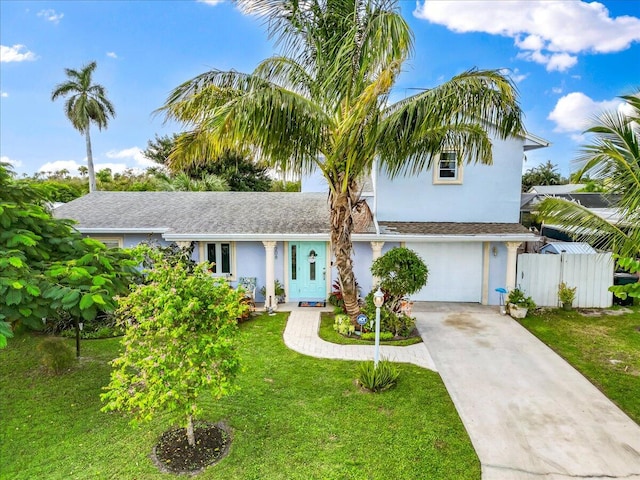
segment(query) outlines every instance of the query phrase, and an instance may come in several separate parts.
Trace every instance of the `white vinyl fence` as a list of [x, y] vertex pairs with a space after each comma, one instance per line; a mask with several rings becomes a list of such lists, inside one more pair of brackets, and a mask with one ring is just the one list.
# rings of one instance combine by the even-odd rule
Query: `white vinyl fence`
[[560, 283], [564, 281], [569, 287], [577, 287], [576, 296], [573, 306], [581, 308], [604, 308], [612, 306], [612, 293], [607, 290], [613, 283], [614, 264], [611, 253], [587, 254], [570, 254], [564, 253], [559, 255], [553, 254], [518, 254], [516, 284], [540, 306], [559, 307], [557, 291]]

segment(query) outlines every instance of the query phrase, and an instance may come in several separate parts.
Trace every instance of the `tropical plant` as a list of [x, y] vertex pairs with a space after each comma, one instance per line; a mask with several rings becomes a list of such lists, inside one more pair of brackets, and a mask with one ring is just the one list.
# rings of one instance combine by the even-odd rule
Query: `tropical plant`
[[563, 178], [557, 170], [559, 166], [552, 164], [549, 160], [545, 163], [533, 168], [528, 169], [522, 176], [522, 191], [527, 192], [532, 187], [538, 185], [558, 185], [567, 183], [567, 179]]
[[355, 332], [355, 327], [349, 316], [345, 314], [336, 314], [334, 322], [334, 330], [342, 335], [346, 335], [348, 336]]
[[68, 78], [65, 82], [58, 84], [54, 89], [51, 96], [52, 102], [61, 97], [67, 97], [65, 104], [65, 113], [75, 129], [85, 136], [89, 185], [89, 192], [96, 191], [96, 179], [94, 169], [90, 133], [90, 126], [93, 122], [100, 130], [107, 127], [109, 118], [115, 116], [115, 109], [107, 98], [105, 89], [102, 85], [93, 83], [93, 74], [97, 66], [94, 60], [78, 70], [66, 68], [65, 72]]
[[168, 119], [182, 123], [189, 131], [181, 136], [170, 158], [172, 164], [185, 165], [216, 156], [226, 149], [251, 148], [278, 171], [302, 174], [318, 171], [326, 178], [329, 192], [330, 237], [347, 313], [354, 318], [359, 311], [358, 296], [352, 262], [353, 211], [362, 208], [359, 181], [374, 168], [384, 169], [390, 175], [413, 174], [431, 167], [438, 153], [447, 148], [463, 153], [460, 161], [492, 163], [490, 132], [501, 138], [522, 133], [521, 116], [513, 83], [497, 70], [471, 70], [457, 75], [451, 80], [393, 104], [389, 102], [390, 93], [412, 49], [413, 36], [396, 3], [389, 0], [308, 0], [239, 0], [239, 6], [265, 18], [270, 33], [282, 48], [282, 54], [263, 60], [251, 74], [214, 70], [199, 75], [174, 89], [161, 109]]
[[515, 305], [519, 307], [530, 309], [535, 309], [536, 305], [531, 296], [527, 296], [524, 291], [517, 287], [509, 292], [507, 300], [507, 303]]
[[[640, 298], [640, 277], [637, 282], [630, 283], [623, 285], [618, 285], [612, 286], [608, 289], [616, 296], [624, 300], [628, 297], [636, 298]], [[618, 257], [617, 260], [618, 265], [630, 273], [640, 276], [640, 260], [629, 258], [622, 258]]]
[[114, 310], [116, 306], [115, 297], [127, 293], [129, 284], [136, 276], [138, 260], [125, 250], [108, 249], [99, 241], [84, 237], [73, 228], [70, 221], [53, 218], [45, 207], [46, 197], [40, 185], [13, 181], [7, 164], [0, 163], [0, 280], [0, 322], [7, 322], [13, 325], [22, 324], [35, 329], [42, 329], [42, 319], [56, 316], [59, 309], [68, 312], [78, 324], [78, 319], [92, 320], [101, 312]]
[[575, 299], [577, 287], [569, 287], [565, 282], [561, 282], [558, 286], [558, 297], [561, 304], [566, 308], [570, 309]]
[[[284, 287], [277, 278], [274, 281], [274, 293], [278, 302], [283, 302], [284, 300], [285, 295], [285, 291]], [[265, 298], [266, 298], [266, 286], [262, 286], [259, 291], [261, 295]]]
[[379, 285], [385, 296], [385, 306], [393, 312], [400, 312], [403, 298], [417, 292], [426, 285], [428, 277], [428, 269], [421, 258], [413, 251], [404, 247], [395, 247], [390, 250], [375, 260], [370, 268], [372, 275], [379, 279]]
[[357, 380], [362, 387], [372, 392], [381, 392], [390, 389], [397, 383], [397, 379], [399, 375], [399, 370], [393, 363], [383, 358], [375, 367], [374, 362], [362, 362], [359, 366]]
[[575, 176], [577, 180], [589, 174], [594, 179], [605, 179], [609, 193], [621, 196], [616, 211], [620, 221], [612, 222], [599, 216], [577, 203], [557, 198], [547, 198], [540, 203], [536, 213], [540, 220], [564, 226], [575, 239], [589, 242], [603, 249], [608, 249], [624, 257], [634, 258], [640, 256], [640, 91], [635, 94], [621, 97], [626, 103], [626, 107], [614, 112], [603, 113], [586, 132], [594, 135], [591, 141], [584, 146], [577, 160], [581, 166]]
[[125, 331], [122, 354], [112, 362], [114, 369], [109, 383], [101, 397], [105, 404], [103, 411], [117, 410], [134, 413], [137, 420], [149, 420], [158, 412], [176, 415], [186, 429], [189, 446], [195, 445], [193, 418], [201, 413], [197, 398], [205, 392], [218, 399], [234, 391], [233, 381], [240, 367], [235, 339], [238, 331], [237, 320], [248, 307], [241, 302], [242, 292], [231, 288], [224, 279], [211, 279], [204, 267], [191, 269], [183, 265], [167, 262], [163, 254], [147, 247], [144, 254], [153, 260], [153, 268], [146, 271], [147, 283], [134, 287], [130, 295], [122, 300], [118, 313]]

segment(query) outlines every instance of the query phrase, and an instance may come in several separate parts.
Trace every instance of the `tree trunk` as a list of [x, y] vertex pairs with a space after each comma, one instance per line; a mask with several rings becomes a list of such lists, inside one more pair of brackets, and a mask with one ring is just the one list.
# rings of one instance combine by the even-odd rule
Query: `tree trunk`
[[335, 184], [336, 189], [330, 193], [331, 243], [342, 292], [346, 312], [354, 322], [360, 311], [355, 277], [353, 272], [352, 247], [351, 235], [353, 230], [352, 208], [357, 200], [356, 189], [356, 185], [350, 182], [345, 193], [340, 191], [341, 183], [339, 179]]
[[89, 193], [93, 192], [97, 190], [96, 180], [94, 167], [93, 163], [91, 142], [90, 137], [90, 127], [88, 124], [85, 133], [86, 146], [87, 156], [87, 162], [89, 182]]
[[186, 431], [187, 435], [188, 443], [191, 447], [195, 446], [195, 436], [194, 432], [193, 419], [192, 415], [189, 415], [187, 421], [188, 419]]

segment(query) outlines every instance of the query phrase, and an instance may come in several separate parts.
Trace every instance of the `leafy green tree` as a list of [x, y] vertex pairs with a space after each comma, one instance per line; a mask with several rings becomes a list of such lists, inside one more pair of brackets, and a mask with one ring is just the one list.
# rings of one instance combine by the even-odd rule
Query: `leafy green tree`
[[179, 263], [167, 261], [161, 252], [146, 249], [146, 254], [153, 262], [153, 268], [146, 272], [147, 282], [134, 288], [131, 294], [123, 300], [118, 312], [126, 329], [122, 342], [124, 349], [121, 355], [112, 362], [114, 367], [110, 382], [101, 398], [106, 404], [102, 411], [115, 410], [136, 413], [136, 420], [150, 420], [156, 413], [165, 412], [181, 418], [186, 429], [189, 445], [195, 445], [193, 418], [201, 413], [198, 403], [199, 396], [205, 392], [219, 398], [233, 391], [233, 380], [240, 367], [235, 339], [238, 331], [237, 319], [249, 307], [241, 304], [242, 292], [232, 289], [224, 279], [211, 279], [203, 265], [194, 269]]
[[228, 191], [229, 187], [224, 179], [216, 175], [206, 175], [199, 179], [189, 176], [186, 172], [181, 172], [167, 179], [160, 184], [162, 190], [175, 191]]
[[71, 221], [53, 218], [44, 205], [46, 197], [39, 185], [12, 180], [8, 164], [0, 164], [0, 321], [5, 322], [0, 330], [0, 338], [6, 337], [7, 324], [14, 326], [21, 324], [37, 329], [42, 327], [42, 318], [55, 316], [59, 309], [67, 311], [76, 317], [89, 321], [94, 319], [100, 311], [114, 311], [116, 304], [114, 297], [127, 292], [129, 283], [136, 273], [137, 262], [127, 251], [109, 250], [100, 242], [89, 238], [83, 238], [72, 226]]
[[65, 72], [68, 78], [65, 82], [59, 84], [54, 88], [51, 98], [53, 102], [60, 97], [67, 97], [65, 104], [65, 113], [75, 129], [85, 136], [89, 182], [89, 192], [96, 191], [96, 182], [94, 169], [90, 133], [90, 127], [93, 122], [100, 130], [107, 127], [109, 118], [115, 116], [115, 109], [106, 96], [106, 90], [102, 85], [93, 83], [93, 74], [97, 66], [96, 62], [94, 61], [77, 70], [66, 68]]
[[557, 185], [566, 184], [567, 180], [563, 178], [557, 170], [558, 166], [552, 163], [548, 160], [546, 163], [527, 170], [522, 177], [522, 191], [527, 192], [532, 187], [538, 185]]
[[353, 318], [359, 311], [356, 283], [352, 265], [353, 249], [351, 236], [354, 228], [353, 211], [361, 207], [359, 180], [373, 169], [377, 159], [390, 175], [411, 174], [430, 168], [439, 152], [449, 149], [461, 152], [461, 161], [492, 163], [492, 145], [489, 132], [505, 138], [522, 132], [521, 113], [513, 83], [498, 71], [474, 70], [465, 72], [444, 83], [393, 104], [389, 103], [390, 93], [412, 49], [413, 37], [395, 2], [388, 0], [308, 0], [239, 0], [239, 5], [263, 17], [271, 35], [282, 48], [282, 53], [261, 62], [252, 74], [214, 70], [199, 75], [174, 89], [161, 109], [168, 119], [181, 122], [189, 131], [180, 137], [170, 157], [172, 163], [183, 166], [218, 156], [227, 149], [253, 148], [277, 171], [304, 174], [318, 170], [326, 179], [329, 191], [331, 244], [348, 314]]
[[576, 239], [587, 241], [600, 247], [608, 249], [623, 257], [635, 258], [640, 256], [640, 91], [634, 94], [620, 97], [627, 102], [627, 109], [603, 113], [586, 132], [593, 134], [592, 140], [584, 146], [577, 160], [581, 166], [575, 176], [579, 180], [586, 175], [605, 181], [609, 193], [621, 196], [616, 210], [621, 221], [610, 222], [577, 203], [555, 198], [549, 198], [541, 202], [536, 213], [539, 219], [568, 227]]
[[426, 285], [428, 277], [428, 268], [420, 257], [412, 250], [402, 247], [397, 247], [390, 250], [374, 261], [370, 269], [373, 276], [379, 279], [379, 285], [385, 296], [385, 305], [393, 312], [399, 312], [401, 302], [406, 296], [417, 292]]

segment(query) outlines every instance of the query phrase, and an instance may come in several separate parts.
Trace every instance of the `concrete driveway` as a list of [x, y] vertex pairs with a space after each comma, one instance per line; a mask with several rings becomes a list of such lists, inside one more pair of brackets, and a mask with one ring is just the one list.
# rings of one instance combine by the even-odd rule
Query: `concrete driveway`
[[489, 480], [567, 479], [571, 478], [592, 479], [640, 479], [640, 427], [627, 416], [579, 373], [510, 317], [498, 315], [497, 308], [468, 304], [415, 303], [414, 308], [418, 327], [469, 434], [482, 465], [482, 479]]

